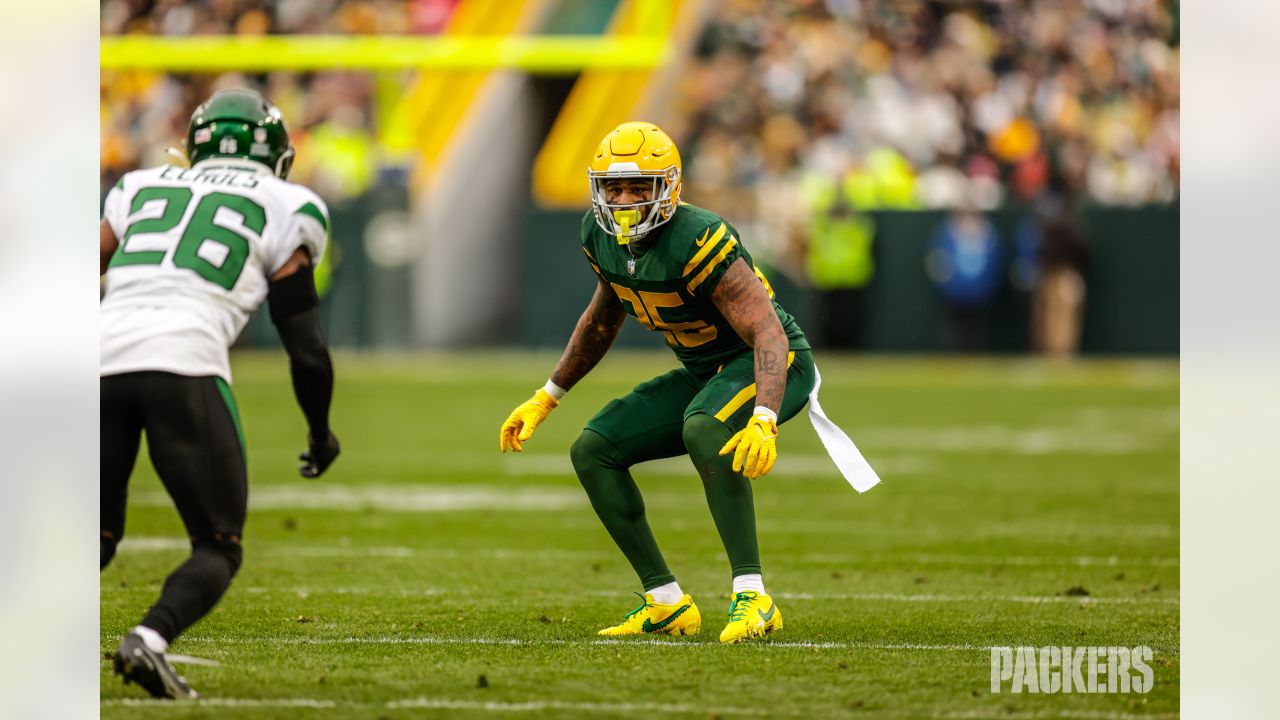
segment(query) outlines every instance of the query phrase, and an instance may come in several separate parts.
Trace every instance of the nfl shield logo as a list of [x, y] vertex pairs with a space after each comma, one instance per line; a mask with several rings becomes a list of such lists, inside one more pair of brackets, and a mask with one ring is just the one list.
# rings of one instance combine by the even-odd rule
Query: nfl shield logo
[[636, 261], [633, 259], [629, 259], [627, 262], [627, 270], [630, 275], [634, 276], [635, 272], [636, 265]]

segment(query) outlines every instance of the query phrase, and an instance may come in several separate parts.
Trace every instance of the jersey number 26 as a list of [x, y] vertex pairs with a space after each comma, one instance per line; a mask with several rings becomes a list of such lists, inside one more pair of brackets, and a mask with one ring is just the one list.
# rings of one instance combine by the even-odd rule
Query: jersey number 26
[[[215, 217], [219, 208], [226, 208], [241, 216], [244, 229], [260, 236], [265, 226], [266, 214], [262, 206], [247, 197], [214, 191], [201, 199], [173, 251], [173, 264], [177, 267], [192, 270], [204, 279], [231, 291], [242, 272], [250, 251], [249, 240], [237, 231], [215, 223]], [[137, 214], [147, 202], [162, 201], [164, 205], [160, 216], [136, 220], [128, 226], [120, 247], [109, 263], [109, 267], [144, 264], [160, 264], [169, 252], [164, 250], [130, 250], [128, 241], [136, 235], [165, 233], [177, 227], [185, 215], [193, 196], [190, 189], [179, 187], [151, 187], [141, 189], [133, 198], [129, 214]], [[199, 253], [205, 241], [226, 247], [226, 256], [217, 265]]]

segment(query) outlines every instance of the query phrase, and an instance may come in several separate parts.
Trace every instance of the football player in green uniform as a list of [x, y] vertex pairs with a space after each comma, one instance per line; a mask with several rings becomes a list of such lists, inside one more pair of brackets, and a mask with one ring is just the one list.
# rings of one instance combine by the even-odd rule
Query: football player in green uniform
[[650, 633], [695, 634], [701, 629], [700, 612], [666, 564], [647, 522], [643, 500], [628, 468], [640, 462], [688, 454], [702, 480], [706, 497], [733, 571], [733, 600], [720, 640], [731, 644], [783, 628], [782, 614], [764, 588], [758, 549], [751, 481], [768, 473], [775, 461], [778, 426], [803, 410], [817, 377], [809, 344], [793, 318], [774, 300], [772, 288], [752, 260], [735, 228], [721, 216], [680, 201], [682, 166], [674, 141], [652, 123], [628, 122], [604, 136], [588, 169], [593, 208], [583, 216], [581, 235], [584, 256], [599, 282], [547, 384], [511, 414], [501, 428], [500, 449], [520, 451], [535, 429], [610, 348], [627, 314], [663, 337], [683, 366], [640, 384], [630, 394], [611, 402], [590, 420], [570, 451], [574, 468], [599, 517], [642, 581], [645, 601], [619, 625], [599, 631], [608, 636]]

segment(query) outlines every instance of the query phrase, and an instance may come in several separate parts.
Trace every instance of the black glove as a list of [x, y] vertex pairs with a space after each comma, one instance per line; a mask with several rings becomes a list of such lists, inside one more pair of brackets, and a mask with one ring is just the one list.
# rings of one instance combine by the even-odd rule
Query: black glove
[[306, 478], [317, 478], [330, 466], [340, 453], [340, 444], [335, 435], [330, 430], [323, 442], [318, 442], [308, 433], [308, 440], [309, 450], [299, 455], [299, 459], [304, 463], [299, 469], [300, 474]]

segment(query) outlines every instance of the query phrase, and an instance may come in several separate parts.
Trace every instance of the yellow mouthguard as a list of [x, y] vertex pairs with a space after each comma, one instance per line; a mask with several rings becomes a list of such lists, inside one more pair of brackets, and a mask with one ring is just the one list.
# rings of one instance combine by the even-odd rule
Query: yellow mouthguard
[[620, 231], [618, 237], [619, 244], [627, 244], [629, 241], [628, 235], [632, 226], [635, 225], [639, 217], [639, 212], [633, 208], [628, 210], [617, 210], [613, 212], [614, 219], [620, 225]]

